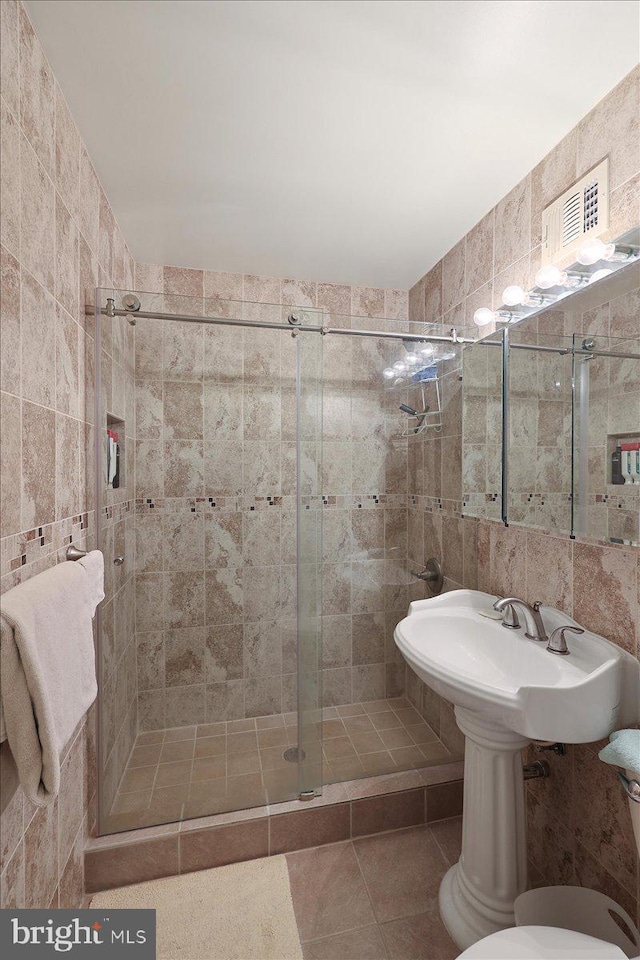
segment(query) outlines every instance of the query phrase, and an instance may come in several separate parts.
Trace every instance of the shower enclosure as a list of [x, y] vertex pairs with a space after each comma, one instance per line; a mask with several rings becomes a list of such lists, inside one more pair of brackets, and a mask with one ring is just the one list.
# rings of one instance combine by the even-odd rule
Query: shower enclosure
[[[451, 339], [442, 327], [329, 315], [313, 308], [102, 289], [96, 291], [96, 483], [99, 546], [106, 560], [106, 598], [99, 611], [99, 832], [106, 833], [318, 795], [325, 783], [450, 760], [452, 754], [404, 697], [405, 667], [393, 644], [393, 630], [410, 600], [424, 595], [425, 585], [410, 574], [407, 562], [408, 445], [416, 427], [438, 430], [438, 410], [421, 410], [426, 388], [414, 372], [430, 368], [428, 398], [433, 394], [439, 355], [451, 357]], [[429, 361], [403, 360], [428, 345]], [[388, 385], [392, 364], [404, 366]]]

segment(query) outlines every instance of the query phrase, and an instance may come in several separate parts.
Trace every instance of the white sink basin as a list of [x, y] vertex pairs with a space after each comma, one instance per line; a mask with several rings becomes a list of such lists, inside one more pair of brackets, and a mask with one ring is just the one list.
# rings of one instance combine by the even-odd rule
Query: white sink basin
[[[500, 622], [481, 616], [480, 610], [490, 610], [497, 597], [477, 591], [460, 590], [411, 603], [409, 615], [396, 627], [395, 640], [404, 657], [427, 685], [457, 706], [489, 715], [509, 729], [531, 739], [560, 741], [570, 743], [592, 742], [608, 735], [618, 723], [626, 673], [634, 658], [600, 636], [587, 631], [581, 635], [566, 634], [570, 652], [569, 656], [556, 656], [546, 650], [546, 643], [525, 638], [523, 629], [505, 629]], [[565, 614], [550, 607], [542, 607], [541, 612], [548, 635], [557, 627], [577, 623]]]
[[[638, 661], [595, 633], [567, 634], [569, 656], [553, 656], [544, 642], [526, 639], [523, 629], [507, 630], [500, 621], [481, 616], [480, 610], [491, 611], [496, 597], [473, 590], [456, 590], [428, 600], [417, 600], [409, 606], [409, 615], [396, 626], [395, 641], [408, 663], [428, 686], [455, 705], [456, 721], [465, 736], [464, 800], [461, 857], [446, 874], [440, 886], [440, 914], [451, 936], [462, 950], [490, 934], [514, 925], [513, 900], [527, 889], [527, 855], [522, 750], [532, 740], [584, 743], [604, 737], [617, 727], [638, 723]], [[540, 608], [547, 634], [561, 626], [578, 626], [573, 619], [549, 606]]]
[[[522, 750], [531, 740], [578, 743], [599, 740], [617, 727], [638, 723], [638, 662], [623, 650], [594, 633], [566, 634], [570, 655], [558, 657], [546, 650], [546, 643], [525, 638], [524, 629], [505, 629], [500, 621], [481, 616], [480, 610], [491, 611], [497, 597], [474, 591], [462, 590], [411, 603], [409, 614], [396, 628], [395, 640], [405, 659], [426, 684], [455, 705], [456, 722], [465, 736], [465, 769], [462, 850], [460, 860], [448, 870], [440, 886], [440, 914], [451, 936], [462, 949], [500, 929], [514, 926], [514, 899], [527, 888], [527, 860]], [[563, 613], [547, 607], [540, 608], [547, 634], [562, 625], [578, 625]]]

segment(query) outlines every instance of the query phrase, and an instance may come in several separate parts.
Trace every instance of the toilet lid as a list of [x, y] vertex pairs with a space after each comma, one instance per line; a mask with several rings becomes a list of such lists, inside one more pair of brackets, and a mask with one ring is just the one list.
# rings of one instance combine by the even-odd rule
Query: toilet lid
[[577, 932], [555, 927], [533, 926], [523, 926], [506, 929], [491, 935], [479, 941], [460, 954], [458, 960], [627, 960], [626, 955], [615, 945]]

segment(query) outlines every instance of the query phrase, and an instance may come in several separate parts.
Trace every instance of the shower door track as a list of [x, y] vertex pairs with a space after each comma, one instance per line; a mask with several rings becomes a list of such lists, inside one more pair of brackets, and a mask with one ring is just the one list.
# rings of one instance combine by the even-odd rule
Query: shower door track
[[[469, 344], [478, 342], [471, 338], [459, 336], [453, 327], [449, 335], [419, 334], [383, 331], [371, 331], [353, 328], [341, 328], [326, 326], [316, 326], [293, 323], [280, 323], [269, 321], [260, 321], [168, 313], [158, 311], [128, 310], [117, 308], [113, 305], [98, 310], [102, 315], [110, 317], [126, 317], [132, 322], [138, 319], [166, 320], [180, 322], [268, 329], [317, 333], [324, 335], [341, 335], [377, 338], [418, 342], [439, 342]], [[85, 311], [87, 315], [94, 316], [94, 308], [87, 307]]]
[[[478, 344], [486, 346], [502, 346], [502, 341], [485, 338], [479, 340], [458, 335], [456, 329], [452, 328], [449, 335], [422, 334], [381, 331], [372, 331], [353, 328], [343, 328], [327, 326], [317, 326], [226, 318], [175, 314], [156, 311], [134, 311], [111, 307], [106, 307], [99, 310], [102, 315], [110, 317], [124, 317], [134, 320], [138, 318], [215, 325], [219, 325], [316, 333], [323, 335], [337, 335], [419, 342], [438, 342], [458, 344]], [[599, 356], [624, 359], [640, 359], [640, 355], [629, 353], [556, 347], [527, 344], [511, 344], [512, 349], [554, 353], [561, 355], [579, 354], [597, 357]], [[86, 307], [85, 314], [95, 316], [94, 308]]]

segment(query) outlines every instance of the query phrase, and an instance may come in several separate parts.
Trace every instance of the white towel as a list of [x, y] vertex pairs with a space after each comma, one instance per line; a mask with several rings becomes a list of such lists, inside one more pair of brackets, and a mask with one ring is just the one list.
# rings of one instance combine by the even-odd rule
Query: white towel
[[81, 562], [63, 562], [11, 589], [2, 598], [0, 690], [8, 741], [17, 766], [22, 787], [29, 800], [40, 807], [52, 802], [59, 791], [61, 752], [95, 698], [97, 691], [92, 621], [97, 605], [103, 598], [103, 560], [101, 552], [93, 551]]

